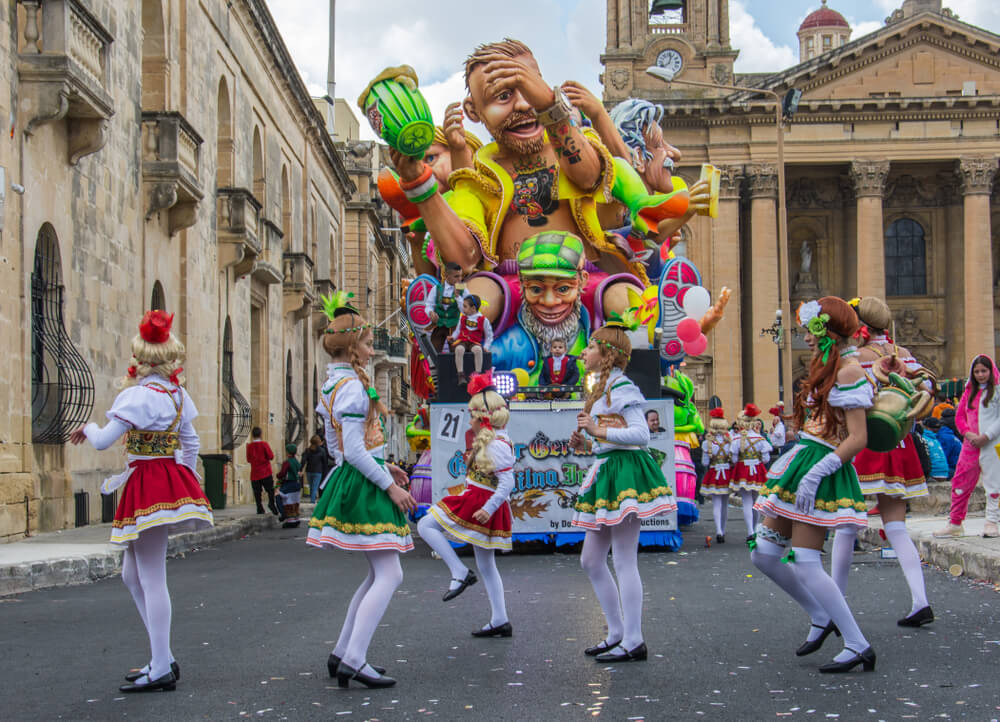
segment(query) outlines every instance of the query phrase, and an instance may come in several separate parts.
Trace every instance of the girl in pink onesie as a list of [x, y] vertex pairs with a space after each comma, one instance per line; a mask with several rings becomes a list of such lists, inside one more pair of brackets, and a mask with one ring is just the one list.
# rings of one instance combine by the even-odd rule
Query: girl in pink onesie
[[1000, 440], [1000, 391], [997, 387], [1000, 382], [1000, 374], [993, 359], [986, 355], [979, 355], [973, 360], [970, 375], [956, 412], [956, 425], [964, 440], [952, 483], [952, 492], [949, 524], [933, 533], [935, 537], [960, 537], [965, 533], [962, 524], [966, 516], [970, 497], [981, 474], [986, 494], [986, 520], [983, 537], [997, 537], [1000, 518], [1000, 456], [995, 448]]

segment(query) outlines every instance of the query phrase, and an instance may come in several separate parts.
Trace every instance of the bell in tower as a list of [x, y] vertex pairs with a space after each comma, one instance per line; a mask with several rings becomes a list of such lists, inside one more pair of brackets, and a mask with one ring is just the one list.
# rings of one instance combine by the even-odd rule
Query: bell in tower
[[684, 0], [653, 0], [649, 12], [650, 17], [657, 17], [663, 15], [668, 15], [661, 21], [668, 23], [683, 23], [684, 8], [685, 4]]

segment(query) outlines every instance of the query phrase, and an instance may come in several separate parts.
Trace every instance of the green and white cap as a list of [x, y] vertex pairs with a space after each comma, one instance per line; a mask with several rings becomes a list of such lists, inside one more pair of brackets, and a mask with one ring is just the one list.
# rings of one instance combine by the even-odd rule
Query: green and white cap
[[584, 261], [584, 242], [576, 235], [563, 231], [547, 231], [527, 238], [520, 247], [517, 258], [519, 275], [527, 277], [553, 276], [558, 277], [574, 277], [582, 270]]

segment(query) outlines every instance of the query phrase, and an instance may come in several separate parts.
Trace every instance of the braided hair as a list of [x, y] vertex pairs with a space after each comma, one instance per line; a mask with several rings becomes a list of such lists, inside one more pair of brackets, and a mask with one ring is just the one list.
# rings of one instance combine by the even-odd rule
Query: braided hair
[[472, 417], [486, 423], [481, 426], [473, 441], [470, 451], [471, 464], [484, 473], [489, 473], [493, 471], [493, 463], [487, 451], [488, 447], [497, 437], [496, 430], [505, 428], [509, 420], [509, 411], [506, 400], [494, 390], [487, 389], [472, 395], [468, 405]]
[[624, 328], [616, 325], [607, 325], [598, 329], [591, 334], [591, 343], [596, 345], [600, 355], [599, 376], [597, 381], [586, 397], [584, 408], [584, 412], [589, 414], [596, 402], [602, 394], [606, 395], [606, 403], [611, 404], [610, 388], [608, 382], [611, 372], [615, 368], [626, 369], [631, 351], [631, 344]]
[[[370, 387], [370, 379], [364, 367], [361, 363], [357, 352], [358, 344], [372, 337], [372, 329], [355, 309], [346, 309], [338, 314], [330, 321], [322, 340], [324, 349], [331, 357], [348, 356], [349, 362], [366, 390]], [[387, 414], [388, 410], [382, 402], [379, 400], [369, 404], [366, 425], [371, 423], [380, 414]]]

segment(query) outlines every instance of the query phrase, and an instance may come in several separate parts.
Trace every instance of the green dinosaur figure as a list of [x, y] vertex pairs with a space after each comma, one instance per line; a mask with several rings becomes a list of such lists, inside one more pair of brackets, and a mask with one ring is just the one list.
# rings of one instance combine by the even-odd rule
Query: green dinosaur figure
[[674, 401], [674, 415], [675, 435], [690, 433], [698, 435], [703, 434], [706, 429], [694, 402], [695, 387], [692, 380], [685, 373], [675, 370], [669, 375], [664, 378], [664, 382], [667, 387], [680, 393], [683, 397], [683, 401]]

